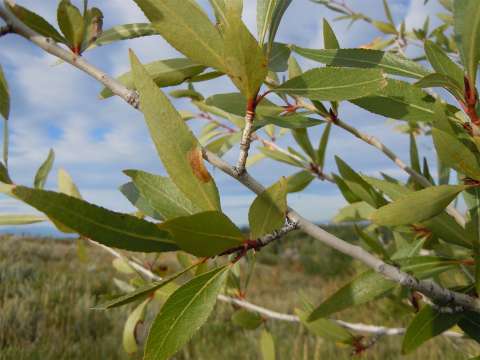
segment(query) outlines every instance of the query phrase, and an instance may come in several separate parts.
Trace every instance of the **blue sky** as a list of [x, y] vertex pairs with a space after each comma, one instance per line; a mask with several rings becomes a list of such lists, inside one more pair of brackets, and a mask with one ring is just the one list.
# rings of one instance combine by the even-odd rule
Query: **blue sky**
[[[122, 173], [122, 169], [140, 169], [161, 174], [163, 170], [147, 131], [141, 114], [131, 109], [120, 99], [99, 100], [100, 85], [79, 71], [66, 64], [58, 64], [54, 58], [36, 49], [33, 45], [18, 37], [12, 35], [0, 38], [0, 62], [4, 68], [12, 93], [10, 170], [15, 183], [31, 185], [37, 168], [45, 158], [50, 148], [56, 151], [56, 163], [47, 184], [47, 188], [56, 189], [56, 172], [62, 167], [72, 175], [86, 200], [115, 210], [128, 212], [134, 210], [118, 191], [118, 187], [128, 180]], [[143, 62], [180, 56], [161, 38], [156, 36], [106, 46], [89, 52], [85, 55], [89, 61], [114, 76], [128, 70], [128, 49], [132, 48]], [[295, 0], [286, 14], [278, 35], [279, 41], [315, 48], [322, 47], [322, 18], [333, 19], [335, 14], [307, 0]], [[337, 154], [363, 173], [376, 174], [381, 171], [400, 177], [405, 176], [379, 152], [339, 129], [332, 132], [327, 159], [327, 170], [334, 170], [333, 157]], [[333, 185], [316, 181], [303, 194], [290, 194], [289, 203], [312, 220], [320, 222], [328, 221], [345, 202]], [[383, 119], [347, 104], [341, 107], [341, 118], [368, 133], [379, 137], [406, 160], [408, 159], [408, 138], [392, 130], [393, 125]], [[241, 225], [246, 223], [248, 207], [254, 197], [233, 180], [212, 169], [221, 192], [224, 211]], [[144, 22], [145, 18], [131, 0], [90, 0], [89, 4], [101, 7], [105, 16], [105, 28], [123, 23]], [[427, 14], [433, 15], [439, 10], [434, 0], [425, 8], [422, 0], [391, 0], [392, 11], [398, 23], [405, 18], [409, 27], [422, 25]], [[359, 22], [348, 30], [346, 22], [331, 22], [343, 47], [357, 47], [380, 35], [376, 30]], [[295, 169], [270, 161], [265, 161], [251, 168], [251, 173], [266, 185], [273, 183], [282, 175], [293, 173]], [[19, 0], [18, 3], [36, 11], [54, 24], [56, 1]], [[382, 0], [349, 0], [351, 6], [368, 13], [375, 18], [384, 19]], [[206, 94], [236, 91], [227, 79], [220, 79], [197, 87]], [[0, 213], [33, 213], [34, 211], [8, 198], [0, 198]], [[255, 34], [255, 0], [245, 0], [244, 20]], [[433, 147], [427, 142], [422, 142], [421, 149], [423, 155], [430, 155]], [[32, 232], [45, 232], [45, 226], [34, 225], [21, 230]], [[174, 101], [180, 110], [192, 110], [187, 101]], [[233, 163], [239, 149], [234, 149], [225, 158]], [[319, 139], [320, 130], [313, 130], [312, 135], [314, 143]], [[286, 138], [281, 144], [291, 144]], [[313, 65], [303, 61], [304, 67]]]

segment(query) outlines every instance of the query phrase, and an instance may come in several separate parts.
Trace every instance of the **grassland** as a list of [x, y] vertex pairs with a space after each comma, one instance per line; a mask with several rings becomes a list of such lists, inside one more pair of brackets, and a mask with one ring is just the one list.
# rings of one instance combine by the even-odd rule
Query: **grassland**
[[[126, 281], [130, 278], [114, 270], [110, 256], [97, 248], [89, 247], [87, 262], [78, 256], [77, 246], [71, 241], [6, 236], [0, 236], [0, 360], [43, 359], [138, 359], [139, 355], [127, 356], [121, 345], [123, 326], [130, 307], [101, 312], [90, 309], [110, 295], [120, 292], [113, 283], [112, 278]], [[291, 237], [280, 245], [276, 244], [260, 254], [252, 282], [247, 294], [247, 300], [284, 312], [291, 312], [305, 298], [317, 303], [362, 269], [360, 265], [309, 239], [300, 239], [298, 235]], [[229, 320], [235, 309], [228, 305], [218, 304], [210, 319], [188, 346], [177, 355], [176, 359], [259, 359], [258, 340], [260, 329], [249, 331], [239, 328]], [[351, 359], [351, 350], [314, 336], [299, 325], [268, 320], [264, 325], [274, 334], [278, 359]], [[362, 359], [453, 359], [465, 359], [480, 352], [480, 348], [470, 340], [454, 340], [441, 337], [433, 340], [413, 354], [406, 357], [400, 357], [401, 337], [380, 338], [375, 346], [362, 355]], [[387, 299], [340, 313], [338, 317], [348, 321], [391, 326], [404, 326], [413, 315], [407, 307], [394, 305]], [[167, 271], [175, 266], [171, 258], [160, 258], [158, 263]], [[148, 314], [146, 323], [156, 314], [153, 306]], [[348, 232], [342, 234], [344, 238], [351, 236]]]

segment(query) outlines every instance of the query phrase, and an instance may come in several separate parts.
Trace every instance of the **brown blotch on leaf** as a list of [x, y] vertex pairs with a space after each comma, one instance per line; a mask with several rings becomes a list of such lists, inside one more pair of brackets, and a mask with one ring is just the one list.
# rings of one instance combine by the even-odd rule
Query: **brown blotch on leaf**
[[188, 160], [191, 167], [195, 176], [201, 181], [206, 183], [212, 180], [211, 176], [205, 166], [201, 149], [197, 147], [191, 150], [187, 155]]

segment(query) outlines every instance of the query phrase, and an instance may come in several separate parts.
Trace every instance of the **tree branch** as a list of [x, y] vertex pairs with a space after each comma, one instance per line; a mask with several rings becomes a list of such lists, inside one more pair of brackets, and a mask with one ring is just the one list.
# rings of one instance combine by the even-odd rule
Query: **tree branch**
[[8, 25], [0, 27], [0, 37], [1, 37], [10, 33], [12, 33], [12, 29], [10, 25]]
[[[429, 280], [419, 280], [391, 265], [387, 264], [358, 246], [353, 245], [327, 232], [303, 217], [292, 209], [289, 209], [287, 216], [290, 221], [298, 224], [299, 229], [325, 244], [361, 262], [386, 278], [411, 289], [419, 292], [430, 298], [437, 306], [453, 306], [480, 313], [480, 299], [444, 288]], [[0, 7], [0, 17], [4, 19], [6, 23], [12, 26], [13, 30], [31, 41], [49, 53], [62, 59], [90, 75], [102, 83], [133, 106], [138, 105], [138, 97], [134, 96], [137, 101], [132, 101], [132, 91], [128, 89], [122, 84], [107, 75], [80, 57], [74, 55], [58, 46], [57, 44], [28, 28], [2, 7]], [[232, 167], [226, 162], [214, 154], [204, 150], [203, 153], [205, 160], [237, 180], [255, 193], [260, 194], [266, 189], [253, 178], [245, 171], [239, 174], [236, 168]], [[13, 0], [4, 0], [11, 4]]]
[[253, 98], [248, 100], [245, 118], [245, 125], [242, 136], [240, 144], [240, 152], [236, 167], [236, 172], [240, 175], [244, 172], [252, 139], [253, 124], [255, 117], [257, 102], [256, 96]]

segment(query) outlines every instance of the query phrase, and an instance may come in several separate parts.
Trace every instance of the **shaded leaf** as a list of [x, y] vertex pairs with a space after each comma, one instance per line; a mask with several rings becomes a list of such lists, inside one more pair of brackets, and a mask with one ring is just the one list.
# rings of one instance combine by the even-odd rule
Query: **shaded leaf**
[[263, 330], [261, 333], [260, 338], [260, 350], [262, 357], [263, 360], [276, 360], [275, 345], [274, 340], [272, 335], [267, 330]]
[[247, 330], [253, 330], [259, 327], [264, 321], [262, 317], [257, 313], [249, 311], [245, 309], [238, 309], [232, 316], [232, 321], [234, 324]]
[[425, 88], [439, 87], [448, 90], [457, 100], [463, 101], [464, 97], [463, 94], [463, 90], [454, 79], [446, 75], [440, 74], [434, 73], [436, 74], [431, 74], [421, 79], [415, 83], [418, 87]]
[[453, 326], [458, 322], [462, 315], [461, 313], [450, 314], [439, 312], [429, 305], [426, 305], [414, 318], [408, 327], [403, 340], [402, 347], [402, 353], [407, 354], [413, 351], [425, 342], [447, 330]]
[[137, 188], [133, 182], [128, 182], [119, 188], [120, 192], [127, 198], [129, 202], [145, 216], [149, 216], [155, 219], [159, 220], [163, 220], [163, 216], [155, 211], [151, 206], [147, 200], [142, 196]]
[[217, 211], [208, 211], [189, 216], [179, 217], [169, 220], [159, 225], [160, 228], [166, 230], [171, 233], [174, 240], [182, 250], [199, 257], [209, 257], [217, 255], [229, 249], [237, 247], [242, 245], [244, 240], [243, 234], [227, 216]]
[[0, 215], [0, 226], [7, 226], [22, 225], [33, 224], [46, 221], [48, 220], [45, 216], [39, 215], [29, 215], [13, 214], [11, 215]]
[[138, 347], [136, 335], [136, 330], [139, 323], [143, 321], [145, 313], [145, 309], [151, 299], [147, 299], [136, 307], [128, 317], [124, 327], [123, 334], [123, 340], [122, 342], [124, 350], [129, 354], [133, 354], [138, 351]]
[[283, 176], [279, 181], [265, 190], [262, 194], [258, 195], [250, 207], [248, 216], [249, 220], [251, 239], [257, 239], [278, 229], [284, 225], [287, 208], [286, 198], [287, 190], [287, 180]]
[[72, 5], [70, 0], [61, 0], [58, 6], [57, 13], [57, 20], [60, 28], [63, 34], [68, 42], [68, 44], [74, 53], [79, 54], [84, 37], [85, 31], [84, 24], [84, 20], [82, 15], [79, 10], [76, 6]]
[[458, 323], [458, 326], [471, 338], [480, 344], [480, 315], [475, 312], [467, 312], [463, 316]]
[[147, 23], [133, 23], [131, 24], [127, 24], [115, 26], [102, 32], [101, 36], [96, 39], [95, 44], [97, 46], [101, 46], [109, 44], [114, 42], [142, 37], [146, 36], [157, 35], [158, 33], [152, 25]]
[[425, 53], [430, 63], [437, 73], [445, 75], [451, 78], [455, 81], [458, 86], [462, 87], [464, 82], [464, 73], [462, 69], [452, 60], [449, 57], [443, 50], [440, 46], [433, 42], [427, 40], [425, 43]]
[[304, 170], [303, 170], [287, 177], [287, 193], [292, 193], [299, 192], [305, 189], [315, 178], [315, 177], [311, 172]]
[[298, 167], [304, 168], [304, 164], [299, 160], [297, 158], [287, 154], [288, 153], [281, 152], [275, 149], [270, 148], [266, 147], [258, 147], [259, 151], [266, 156], [277, 161], [281, 162]]
[[222, 288], [228, 273], [228, 267], [220, 267], [199, 276], [191, 280], [176, 290], [168, 299], [153, 322], [146, 342], [144, 360], [164, 360], [168, 359], [178, 351], [182, 346], [186, 344], [195, 332], [205, 323], [215, 304], [217, 296]]
[[324, 45], [324, 49], [340, 49], [340, 46], [337, 38], [331, 26], [328, 21], [324, 18], [323, 21], [323, 33]]
[[311, 332], [315, 335], [331, 341], [337, 342], [345, 344], [353, 344], [355, 338], [348, 330], [329, 319], [323, 319], [321, 318], [314, 321], [308, 321], [308, 314], [305, 312], [299, 310], [295, 310], [300, 319], [303, 325]]
[[330, 121], [326, 126], [320, 139], [320, 142], [319, 147], [317, 152], [316, 161], [319, 167], [323, 170], [325, 164], [325, 160], [326, 152], [327, 147], [332, 126], [333, 125]]
[[10, 94], [8, 85], [6, 81], [2, 67], [0, 65], [0, 115], [6, 120], [8, 120], [10, 111]]

